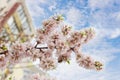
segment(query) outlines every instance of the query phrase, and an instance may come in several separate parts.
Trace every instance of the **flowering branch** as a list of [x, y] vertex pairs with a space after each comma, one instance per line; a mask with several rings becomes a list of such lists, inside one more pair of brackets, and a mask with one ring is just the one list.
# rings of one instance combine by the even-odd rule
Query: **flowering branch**
[[[93, 38], [95, 33], [93, 29], [91, 28], [84, 29], [79, 31], [75, 30], [73, 31], [71, 26], [64, 24], [63, 19], [64, 18], [60, 15], [56, 16], [54, 16], [50, 18], [47, 20], [43, 21], [43, 26], [42, 28], [37, 30], [36, 37], [35, 37], [37, 45], [36, 43], [35, 47], [31, 42], [26, 42], [22, 43], [18, 42], [13, 43], [13, 44], [11, 47], [7, 48], [6, 45], [4, 45], [0, 44], [0, 50], [3, 50], [2, 52], [0, 51], [0, 68], [2, 69], [6, 67], [7, 63], [13, 64], [14, 65], [20, 62], [22, 58], [30, 57], [33, 61], [39, 58], [40, 62], [39, 66], [44, 70], [51, 70], [56, 68], [58, 63], [64, 62], [68, 62], [69, 63], [70, 58], [71, 60], [71, 54], [74, 53], [75, 53], [76, 57], [76, 61], [78, 64], [78, 65], [87, 69], [90, 69], [101, 70], [103, 65], [98, 61], [93, 60], [90, 56], [83, 55], [81, 51], [79, 50], [82, 46], [82, 45], [86, 43]], [[41, 47], [37, 46], [40, 44], [46, 44], [46, 46]]]

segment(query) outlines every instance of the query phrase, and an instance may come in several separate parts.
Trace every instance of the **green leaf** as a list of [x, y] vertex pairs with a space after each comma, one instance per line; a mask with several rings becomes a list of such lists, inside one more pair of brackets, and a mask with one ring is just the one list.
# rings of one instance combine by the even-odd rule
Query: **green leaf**
[[86, 36], [86, 32], [84, 31], [80, 32], [80, 33], [84, 38]]
[[21, 44], [22, 43], [26, 42], [26, 38], [24, 36], [21, 40]]
[[67, 27], [71, 30], [72, 28], [72, 26]]
[[67, 63], [70, 64], [70, 62], [71, 61], [67, 60]]
[[90, 27], [90, 31], [93, 31], [95, 29], [91, 28]]
[[12, 76], [8, 78], [10, 79], [8, 80], [12, 80]]
[[58, 15], [57, 20], [57, 21], [64, 20], [63, 16], [62, 15]]
[[2, 46], [3, 51], [4, 50], [7, 50], [7, 47], [6, 46]]

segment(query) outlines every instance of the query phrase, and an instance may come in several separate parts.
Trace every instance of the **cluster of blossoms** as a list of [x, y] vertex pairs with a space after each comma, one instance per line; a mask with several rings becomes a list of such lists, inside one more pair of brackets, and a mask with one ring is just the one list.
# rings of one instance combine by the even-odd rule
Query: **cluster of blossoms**
[[81, 53], [81, 50], [80, 52], [78, 47], [75, 47], [74, 50], [76, 53], [76, 61], [78, 64], [78, 65], [87, 69], [92, 69], [101, 70], [103, 65], [98, 61], [94, 61], [90, 56], [86, 56]]
[[[76, 61], [79, 65], [79, 66], [83, 67], [87, 69], [91, 69], [100, 70], [102, 69], [102, 65], [99, 61], [95, 61], [91, 59], [91, 57], [83, 55], [79, 50], [83, 44], [87, 43], [89, 40], [93, 38], [95, 33], [93, 29], [91, 28], [86, 29], [79, 31], [72, 31], [72, 27], [68, 25], [64, 24], [63, 19], [62, 15], [54, 16], [50, 18], [47, 20], [43, 21], [43, 27], [37, 30], [35, 38], [36, 40], [36, 42], [34, 46], [30, 41], [22, 43], [18, 42], [13, 43], [8, 49], [5, 44], [0, 44], [0, 67], [1, 69], [7, 67], [7, 64], [15, 64], [21, 62], [22, 59], [28, 57], [29, 57], [34, 61], [37, 59], [41, 60], [39, 65], [41, 69], [46, 70], [51, 70], [56, 68], [58, 63], [65, 62], [69, 62], [70, 58], [71, 58], [71, 54], [75, 53], [76, 57]], [[38, 45], [45, 45], [43, 44], [47, 45], [41, 47]], [[38, 79], [33, 79], [36, 80], [40, 80]], [[46, 78], [45, 80], [47, 80]]]
[[7, 64], [6, 62], [7, 62], [9, 57], [7, 48], [6, 48], [4, 44], [0, 45], [0, 69], [2, 69], [6, 68]]

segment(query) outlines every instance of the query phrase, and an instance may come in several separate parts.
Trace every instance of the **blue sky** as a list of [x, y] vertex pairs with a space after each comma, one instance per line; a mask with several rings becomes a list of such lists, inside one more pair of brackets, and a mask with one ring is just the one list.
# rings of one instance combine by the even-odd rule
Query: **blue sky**
[[96, 35], [95, 38], [85, 45], [84, 44], [82, 49], [85, 54], [89, 54], [90, 55], [95, 59], [102, 61], [104, 64], [104, 68], [102, 71], [98, 72], [96, 71], [86, 70], [82, 68], [78, 67], [73, 58], [70, 65], [64, 63], [59, 65], [57, 69], [53, 71], [48, 72], [51, 76], [55, 76], [60, 80], [119, 80], [120, 78], [120, 0], [26, 0], [27, 4], [28, 7], [33, 20], [34, 26], [37, 28], [41, 27], [41, 24], [43, 19], [46, 19], [52, 15], [57, 14], [63, 14], [65, 18], [65, 21], [73, 26], [75, 30], [77, 30], [88, 27], [94, 27], [96, 31]]

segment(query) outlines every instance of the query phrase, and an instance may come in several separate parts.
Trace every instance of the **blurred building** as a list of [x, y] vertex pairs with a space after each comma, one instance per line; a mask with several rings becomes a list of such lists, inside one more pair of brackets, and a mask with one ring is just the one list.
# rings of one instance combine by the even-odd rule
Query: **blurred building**
[[[25, 41], [34, 36], [35, 30], [32, 24], [31, 16], [30, 16], [27, 8], [25, 2], [25, 0], [0, 0], [0, 43], [3, 42], [13, 42], [17, 40]], [[21, 77], [22, 79], [23, 80], [28, 80], [26, 79], [25, 79], [29, 72], [29, 74], [32, 74], [38, 72], [42, 74], [44, 73], [38, 69], [32, 62], [27, 61], [24, 59], [26, 62], [27, 63], [22, 63], [14, 66], [12, 66], [16, 68], [14, 69], [13, 67], [13, 71], [12, 74], [9, 75], [4, 78], [2, 79], [5, 80], [11, 76], [16, 76], [15, 80], [20, 80]], [[5, 72], [2, 71], [0, 71], [0, 80], [1, 80], [2, 75], [4, 77], [4, 74], [1, 74]], [[20, 67], [24, 65], [29, 67], [23, 68], [25, 67]], [[8, 73], [9, 74], [9, 71], [7, 71]], [[6, 69], [5, 71], [6, 74]]]
[[22, 63], [15, 65], [13, 69], [12, 70], [12, 74], [9, 74], [6, 79], [7, 80], [9, 80], [10, 76], [11, 77], [13, 78], [10, 80], [29, 80], [31, 76], [32, 75], [38, 73], [41, 75], [45, 75], [46, 74], [39, 69], [41, 68], [39, 68], [32, 63], [28, 61], [27, 63]]
[[29, 39], [28, 38], [32, 37], [34, 34], [34, 28], [32, 24], [31, 18], [28, 11], [24, 0], [0, 0], [0, 42], [4, 41], [5, 42], [9, 42], [7, 41], [13, 42], [17, 40], [25, 41]]

